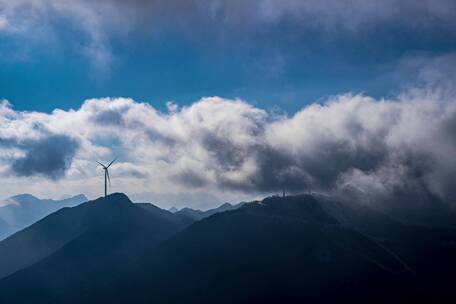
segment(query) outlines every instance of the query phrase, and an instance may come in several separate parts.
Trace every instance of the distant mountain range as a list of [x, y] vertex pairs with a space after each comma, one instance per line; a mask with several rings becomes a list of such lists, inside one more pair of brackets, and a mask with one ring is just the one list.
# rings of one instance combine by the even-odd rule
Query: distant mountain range
[[452, 303], [456, 300], [452, 280], [456, 267], [456, 230], [449, 228], [436, 228], [405, 224], [366, 206], [355, 206], [316, 195], [304, 195], [267, 198], [259, 202], [245, 203], [238, 208], [217, 213], [198, 221], [184, 213], [173, 213], [149, 204], [134, 204], [123, 194], [118, 193], [70, 208], [63, 208], [0, 243], [0, 303], [30, 303], [38, 299], [43, 303], [302, 303], [406, 303], [415, 302]]
[[237, 204], [233, 205], [229, 203], [225, 203], [216, 208], [211, 209], [204, 211], [198, 209], [194, 209], [186, 207], [179, 210], [178, 211], [175, 207], [174, 209], [170, 209], [170, 211], [176, 214], [181, 215], [187, 216], [195, 220], [200, 220], [202, 219], [210, 216], [217, 213], [236, 209], [240, 207], [246, 203], [242, 202]]
[[1, 240], [14, 233], [34, 223], [42, 218], [59, 209], [65, 207], [72, 207], [88, 200], [83, 194], [61, 200], [41, 199], [29, 194], [21, 194], [9, 198], [1, 202], [0, 213], [0, 240]]

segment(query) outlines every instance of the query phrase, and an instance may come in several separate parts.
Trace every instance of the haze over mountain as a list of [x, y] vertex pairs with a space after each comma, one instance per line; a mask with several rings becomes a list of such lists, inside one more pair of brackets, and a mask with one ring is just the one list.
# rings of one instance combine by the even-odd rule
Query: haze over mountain
[[41, 199], [29, 194], [21, 194], [9, 198], [3, 201], [0, 207], [0, 226], [3, 221], [3, 229], [0, 229], [0, 240], [5, 238], [13, 233], [22, 229], [30, 225], [49, 214], [63, 207], [71, 207], [87, 201], [87, 198], [82, 194], [71, 197], [61, 200]]
[[12, 233], [12, 230], [10, 226], [7, 222], [2, 219], [0, 219], [0, 240], [4, 238], [4, 236], [9, 234]]
[[71, 208], [62, 209], [1, 243], [3, 251], [0, 258], [18, 250], [10, 244], [15, 238], [33, 239], [25, 235], [39, 235], [45, 244], [50, 231], [42, 227], [73, 227], [77, 223], [84, 223], [79, 233], [70, 232], [67, 237], [55, 238], [59, 244], [25, 268], [16, 272], [0, 281], [0, 300], [10, 303], [27, 303], [32, 299], [39, 298], [46, 302], [65, 303], [183, 303], [253, 303], [350, 301], [355, 302], [395, 302], [431, 299], [443, 302], [455, 298], [449, 278], [456, 269], [456, 263], [453, 257], [456, 252], [456, 233], [454, 229], [406, 225], [366, 206], [353, 207], [324, 196], [306, 195], [268, 198], [260, 202], [248, 203], [237, 209], [212, 215], [187, 227], [176, 214], [148, 205], [132, 204], [124, 194], [115, 194]]
[[204, 211], [187, 207], [174, 211], [174, 214], [187, 216], [195, 220], [200, 220], [207, 217], [220, 212], [232, 210], [236, 209], [240, 207], [245, 203], [243, 202], [236, 204], [233, 205], [229, 203], [225, 203], [223, 204], [218, 207], [210, 209]]

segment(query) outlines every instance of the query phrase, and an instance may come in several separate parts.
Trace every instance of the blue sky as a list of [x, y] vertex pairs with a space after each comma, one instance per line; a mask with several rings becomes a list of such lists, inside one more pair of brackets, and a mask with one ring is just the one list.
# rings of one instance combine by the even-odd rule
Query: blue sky
[[[115, 6], [109, 10], [77, 0], [75, 7], [61, 8], [48, 3], [45, 9], [36, 4], [33, 8], [13, 7], [5, 2], [5, 19], [10, 27], [21, 27], [21, 30], [8, 30], [6, 25], [0, 33], [0, 97], [9, 100], [17, 110], [51, 111], [55, 108], [78, 108], [86, 98], [114, 96], [124, 96], [148, 102], [162, 110], [170, 99], [181, 105], [189, 104], [204, 96], [221, 96], [229, 98], [241, 98], [266, 109], [277, 107], [288, 112], [295, 112], [304, 105], [343, 92], [361, 92], [376, 97], [386, 97], [396, 94], [406, 80], [395, 78], [401, 62], [405, 58], [421, 55], [432, 57], [454, 51], [456, 46], [454, 21], [438, 9], [432, 17], [432, 5], [425, 1], [422, 5], [396, 4], [386, 1], [384, 6], [371, 9], [359, 7], [372, 5], [357, 1], [331, 9], [332, 0], [324, 10], [310, 0], [307, 10], [296, 4], [297, 16], [287, 12], [266, 21], [255, 21], [255, 12], [240, 12], [249, 9], [258, 8], [263, 1], [248, 1], [250, 5], [219, 8], [219, 14], [226, 19], [197, 17], [205, 12], [204, 8], [181, 8], [163, 4], [150, 7], [155, 1], [132, 1], [131, 11], [125, 20], [113, 25], [104, 19], [114, 18], [126, 8]], [[397, 17], [381, 17], [401, 8], [404, 12]], [[437, 1], [442, 6], [453, 8], [450, 1]], [[14, 20], [25, 16], [31, 19], [30, 23]], [[403, 22], [408, 18], [417, 18], [416, 24]], [[168, 18], [160, 18], [158, 9], [163, 10]], [[331, 16], [332, 10], [338, 9], [342, 15]]]
[[456, 200], [452, 179], [456, 173], [455, 146], [456, 116], [456, 4], [453, 0], [392, 1], [281, 0], [187, 0], [183, 1], [131, 0], [70, 1], [62, 0], [0, 0], [0, 184], [0, 199], [26, 191], [41, 197], [60, 197], [65, 194], [83, 193], [92, 199], [102, 193], [103, 173], [94, 160], [108, 162], [117, 156], [118, 160], [112, 168], [113, 190], [126, 192], [135, 200], [152, 201], [164, 207], [177, 206], [212, 207], [226, 201], [235, 202], [263, 197], [286, 188], [287, 192], [315, 191], [332, 193], [355, 189], [383, 200], [398, 189], [420, 193], [431, 193], [449, 200]]

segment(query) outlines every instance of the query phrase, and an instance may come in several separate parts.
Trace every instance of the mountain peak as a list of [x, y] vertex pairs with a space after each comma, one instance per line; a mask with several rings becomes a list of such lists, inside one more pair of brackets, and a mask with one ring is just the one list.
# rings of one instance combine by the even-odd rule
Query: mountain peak
[[109, 204], [116, 203], [116, 204], [123, 203], [128, 203], [132, 204], [133, 203], [128, 197], [126, 194], [118, 192], [110, 194], [109, 194], [105, 197], [101, 197], [96, 199], [90, 202], [97, 203], [111, 203]]
[[87, 201], [89, 199], [83, 194], [79, 194], [66, 198], [69, 199], [82, 199]]
[[32, 194], [24, 193], [25, 194], [21, 194], [15, 195], [9, 198], [9, 200], [12, 200], [18, 202], [25, 202], [34, 201], [38, 201], [39, 199], [33, 195]]
[[289, 202], [300, 201], [298, 202], [309, 201], [315, 201], [316, 199], [314, 195], [310, 194], [297, 194], [299, 195], [287, 196], [272, 196], [264, 198], [261, 202], [261, 204], [268, 205], [272, 205], [280, 203]]
[[252, 211], [258, 214], [262, 214], [279, 216], [298, 219], [308, 222], [331, 224], [339, 224], [338, 220], [329, 212], [324, 207], [321, 201], [317, 199], [314, 195], [306, 194], [298, 194], [300, 195], [281, 197], [283, 196], [274, 196], [265, 198], [258, 204], [248, 204], [243, 210]]
[[178, 209], [177, 208], [173, 206], [174, 207], [169, 208], [168, 211], [174, 213], [178, 211]]
[[[183, 228], [187, 224], [174, 215], [170, 213], [152, 205], [148, 208], [144, 208], [139, 204], [135, 204], [123, 193], [115, 193], [68, 208], [62, 208], [50, 214], [26, 228], [16, 233], [0, 243], [0, 278], [8, 275], [18, 270], [29, 266], [55, 252], [74, 242], [72, 246], [64, 255], [69, 253], [74, 257], [92, 262], [92, 258], [103, 260], [94, 264], [101, 265], [110, 257], [121, 255], [122, 257], [118, 261], [123, 260], [127, 256], [134, 255], [146, 247], [165, 238]], [[102, 254], [91, 256], [94, 252], [104, 252]], [[80, 270], [82, 266], [78, 265], [77, 269]], [[130, 243], [136, 247], [129, 247]], [[125, 248], [132, 249], [125, 252]]]
[[227, 202], [225, 202], [225, 203], [219, 206], [218, 208], [229, 208], [233, 206], [233, 205]]

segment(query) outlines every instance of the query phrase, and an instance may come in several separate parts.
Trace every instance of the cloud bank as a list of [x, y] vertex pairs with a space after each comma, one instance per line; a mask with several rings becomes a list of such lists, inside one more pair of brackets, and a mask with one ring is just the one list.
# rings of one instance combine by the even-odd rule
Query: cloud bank
[[[45, 40], [47, 44], [63, 41], [67, 44], [71, 44], [89, 57], [98, 66], [108, 66], [114, 61], [111, 40], [116, 36], [128, 37], [130, 33], [154, 35], [161, 31], [171, 30], [200, 41], [206, 47], [208, 38], [213, 46], [215, 39], [240, 42], [244, 42], [259, 36], [264, 30], [274, 36], [274, 31], [281, 26], [293, 27], [297, 36], [304, 36], [310, 33], [317, 33], [328, 37], [341, 35], [347, 38], [353, 35], [359, 36], [373, 32], [396, 30], [402, 33], [413, 33], [421, 36], [435, 37], [444, 34], [454, 38], [456, 26], [456, 3], [451, 0], [394, 1], [390, 0], [383, 1], [365, 0], [344, 1], [330, 0], [323, 1], [311, 0], [302, 1], [298, 0], [273, 1], [267, 0], [235, 0], [230, 1], [218, 0], [206, 1], [198, 0], [176, 1], [140, 0], [127, 1], [111, 0], [94, 1], [26, 0], [0, 0], [0, 35], [22, 37], [29, 43]], [[77, 43], [67, 39], [62, 29], [69, 30], [76, 37], [75, 33], [79, 33]], [[58, 22], [65, 21], [64, 27]]]
[[244, 101], [210, 97], [203, 98], [184, 108], [170, 103], [168, 112], [160, 112], [150, 105], [125, 98], [88, 99], [79, 109], [66, 111], [56, 110], [50, 113], [16, 111], [7, 101], [0, 104], [0, 180], [14, 188], [31, 178], [95, 196], [102, 178], [94, 160], [107, 161], [118, 155], [120, 160], [111, 172], [115, 189], [133, 193], [147, 193], [154, 197], [170, 193], [189, 197], [203, 193], [220, 200], [250, 195], [281, 192], [282, 188], [290, 192], [316, 191], [330, 193], [353, 191], [367, 193], [372, 198], [383, 198], [396, 193], [426, 193], [451, 203], [456, 200], [456, 189], [453, 182], [456, 171], [456, 104], [453, 94], [436, 90], [415, 89], [390, 100], [379, 100], [363, 95], [344, 94], [332, 97], [323, 103], [306, 106], [291, 116], [277, 116]]

